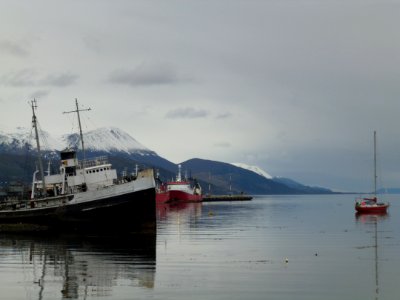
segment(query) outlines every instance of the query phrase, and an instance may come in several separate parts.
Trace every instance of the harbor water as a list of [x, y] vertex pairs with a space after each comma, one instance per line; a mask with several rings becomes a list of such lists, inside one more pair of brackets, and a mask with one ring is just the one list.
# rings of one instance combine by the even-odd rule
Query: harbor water
[[0, 234], [0, 281], [1, 299], [186, 299], [344, 299], [396, 299], [398, 295], [398, 280], [400, 273], [400, 195], [385, 196], [391, 204], [387, 215], [356, 215], [354, 208], [355, 195], [303, 195], [299, 196], [256, 196], [252, 201], [195, 203], [157, 206], [157, 233], [140, 236], [117, 235], [113, 236], [64, 234]]

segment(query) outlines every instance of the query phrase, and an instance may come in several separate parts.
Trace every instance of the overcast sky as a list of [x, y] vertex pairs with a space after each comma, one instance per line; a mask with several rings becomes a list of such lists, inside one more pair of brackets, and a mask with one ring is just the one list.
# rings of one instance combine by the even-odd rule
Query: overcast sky
[[385, 187], [400, 186], [400, 1], [339, 0], [189, 1], [111, 1], [107, 0], [31, 1], [1, 0], [0, 5], [0, 130], [13, 131], [16, 126], [30, 127], [31, 111], [28, 102], [35, 97], [38, 102], [38, 116], [42, 128], [53, 134], [70, 133], [76, 129], [72, 116], [62, 115], [63, 111], [74, 110], [74, 98], [93, 111], [81, 114], [85, 130], [113, 126], [121, 128], [141, 143], [171, 161], [177, 163], [196, 157], [227, 162], [240, 162], [259, 166], [272, 175], [288, 177], [309, 185], [317, 185], [339, 190], [372, 190], [373, 131], [377, 129], [380, 184]]

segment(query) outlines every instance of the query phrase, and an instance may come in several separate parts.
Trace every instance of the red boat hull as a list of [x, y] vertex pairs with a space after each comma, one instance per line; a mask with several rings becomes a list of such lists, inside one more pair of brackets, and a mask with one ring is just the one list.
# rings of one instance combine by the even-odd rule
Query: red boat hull
[[192, 194], [183, 191], [175, 190], [170, 190], [169, 193], [170, 201], [189, 202], [201, 202], [202, 200], [202, 195]]
[[160, 191], [162, 192], [157, 191], [156, 194], [156, 203], [168, 203], [170, 199], [170, 193], [167, 191]]
[[180, 191], [171, 191], [167, 192], [157, 192], [156, 195], [156, 203], [159, 204], [175, 202], [201, 202], [202, 200], [202, 195], [196, 195], [190, 194]]
[[362, 213], [378, 213], [376, 214], [386, 213], [389, 206], [388, 204], [380, 204], [376, 205], [356, 205], [355, 208], [357, 212]]

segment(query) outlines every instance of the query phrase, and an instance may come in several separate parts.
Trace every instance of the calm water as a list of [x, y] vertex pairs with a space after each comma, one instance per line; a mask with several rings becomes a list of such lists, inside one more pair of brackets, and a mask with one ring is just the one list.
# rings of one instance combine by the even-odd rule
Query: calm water
[[328, 196], [272, 196], [258, 197], [249, 202], [206, 203], [159, 207], [157, 211], [157, 235], [144, 238], [132, 237], [107, 238], [103, 237], [0, 235], [0, 299], [207, 299], [397, 299], [400, 270], [400, 200], [400, 195], [387, 197], [392, 205], [387, 216], [356, 216], [353, 207], [354, 197], [350, 195]]

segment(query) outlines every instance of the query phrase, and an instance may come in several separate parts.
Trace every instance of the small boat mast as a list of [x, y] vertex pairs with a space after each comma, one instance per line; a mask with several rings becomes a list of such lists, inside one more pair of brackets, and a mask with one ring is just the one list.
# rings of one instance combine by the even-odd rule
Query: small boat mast
[[376, 140], [376, 131], [374, 131], [374, 196], [376, 200], [377, 198], [377, 156], [376, 151], [377, 153]]

